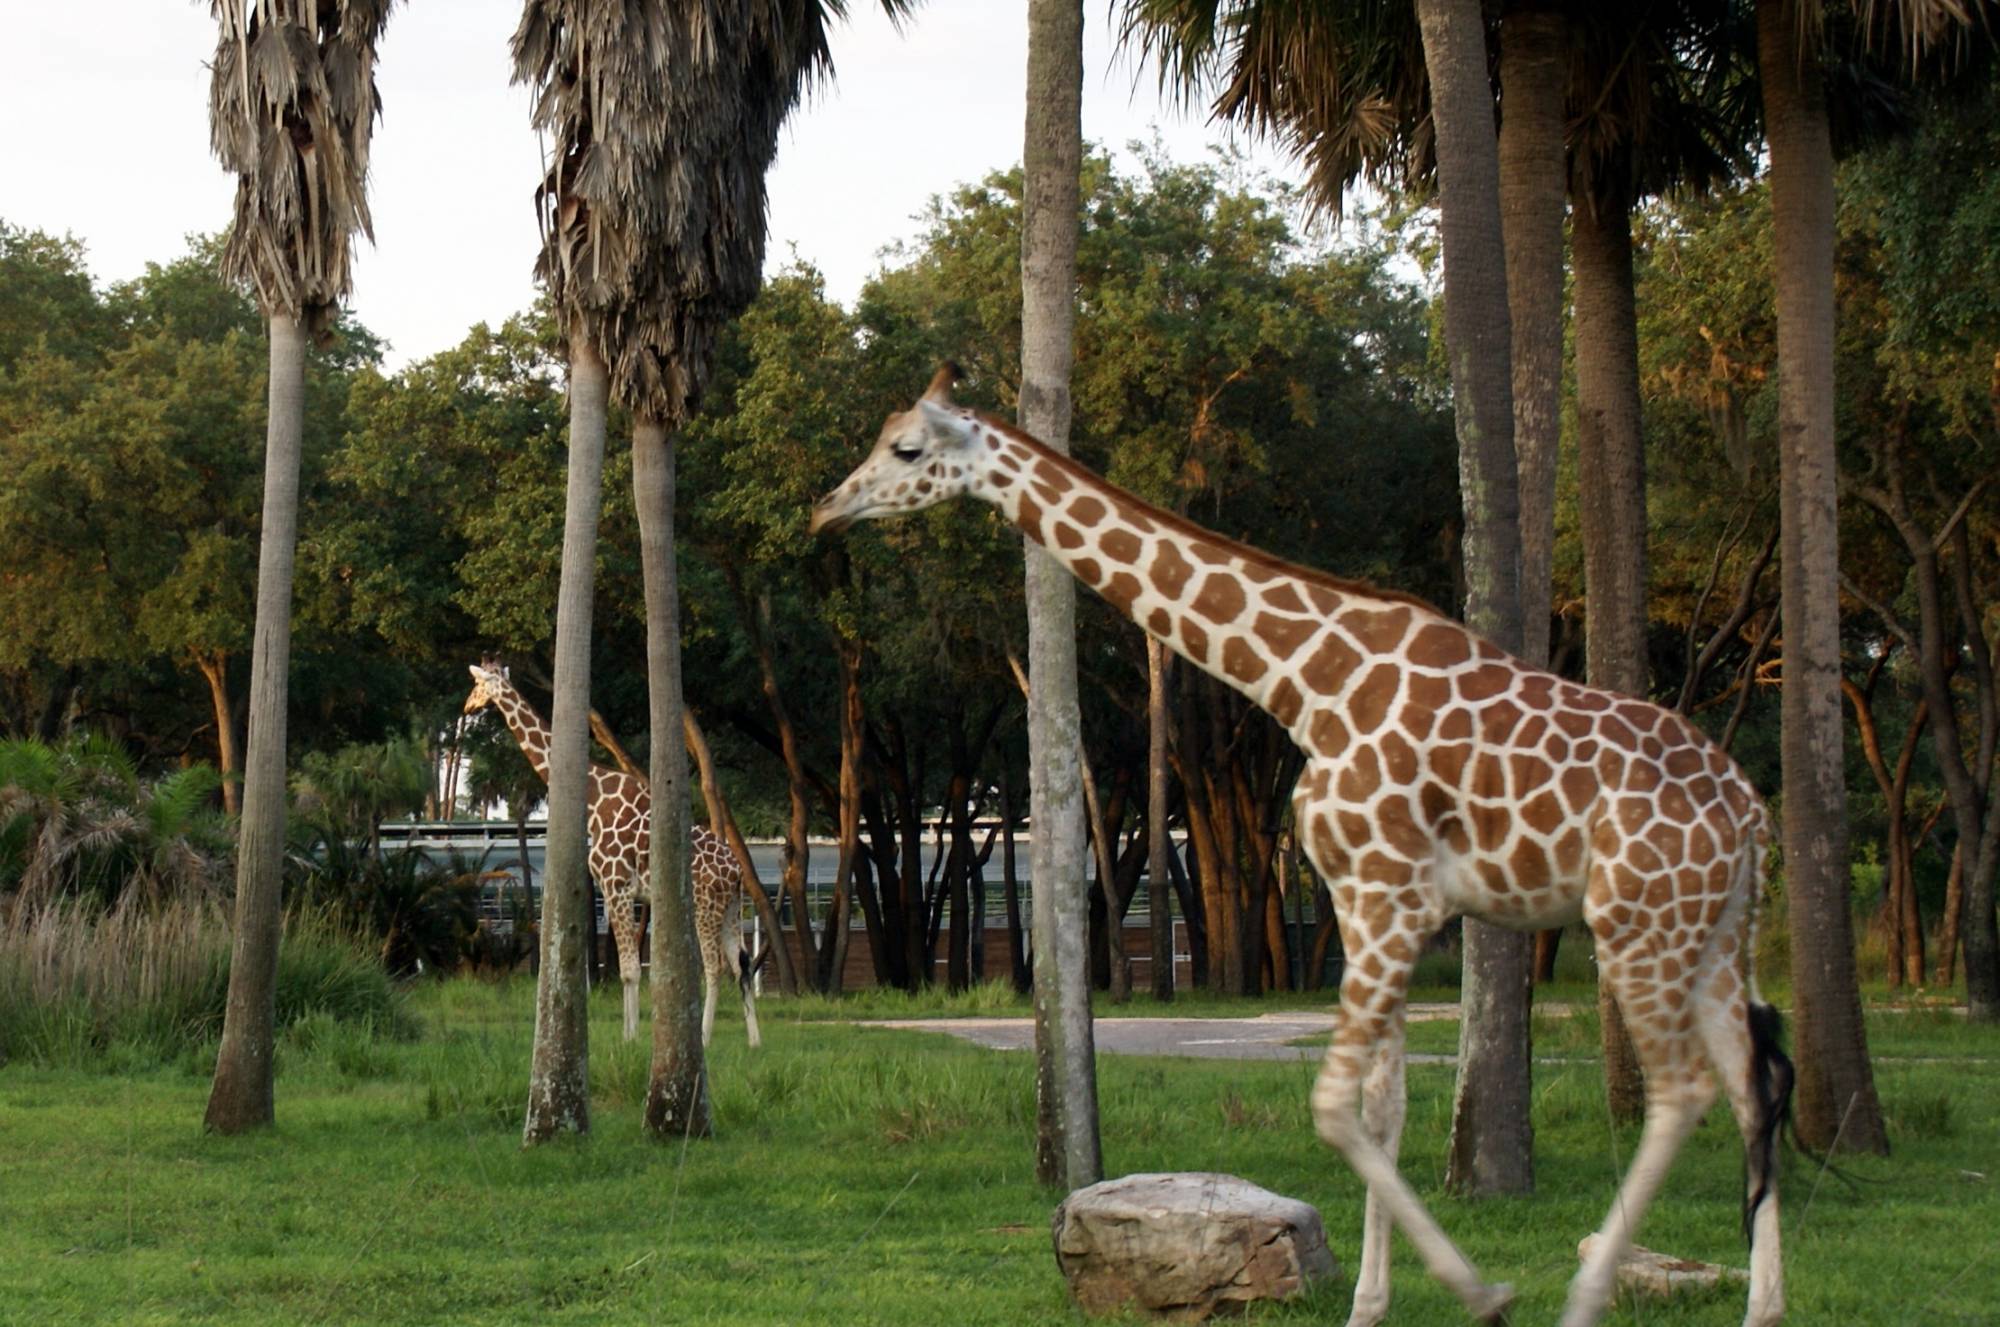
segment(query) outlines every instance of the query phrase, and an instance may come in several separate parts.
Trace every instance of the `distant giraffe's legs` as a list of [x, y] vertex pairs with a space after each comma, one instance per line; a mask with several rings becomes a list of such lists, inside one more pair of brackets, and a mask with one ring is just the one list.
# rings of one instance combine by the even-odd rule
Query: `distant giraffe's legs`
[[[1388, 1304], [1388, 1222], [1401, 1226], [1432, 1273], [1458, 1296], [1477, 1319], [1493, 1320], [1503, 1313], [1513, 1297], [1509, 1286], [1488, 1284], [1439, 1227], [1397, 1169], [1393, 1150], [1400, 1136], [1402, 1086], [1401, 1013], [1419, 948], [1442, 920], [1434, 902], [1413, 913], [1393, 900], [1406, 897], [1419, 868], [1369, 853], [1368, 878], [1355, 879], [1345, 857], [1322, 832], [1314, 832], [1307, 840], [1316, 867], [1340, 883], [1335, 893], [1347, 956], [1339, 1020], [1311, 1097], [1319, 1136], [1340, 1151], [1368, 1187], [1363, 1256], [1349, 1327], [1369, 1327], [1382, 1319]], [[1363, 1080], [1371, 1080], [1373, 1102], [1363, 1115]]]
[[[1647, 1106], [1639, 1145], [1600, 1231], [1598, 1244], [1573, 1280], [1561, 1321], [1562, 1327], [1593, 1327], [1612, 1296], [1617, 1265], [1631, 1245], [1633, 1234], [1687, 1136], [1713, 1100], [1716, 1086], [1704, 1067], [1695, 1027], [1695, 973], [1677, 959], [1659, 954], [1661, 931], [1656, 927], [1613, 922], [1604, 905], [1610, 887], [1594, 878], [1585, 908], [1596, 940], [1600, 979], [1610, 983], [1645, 1073]], [[1593, 867], [1594, 877], [1605, 868]]]
[[703, 952], [704, 983], [704, 997], [701, 1030], [701, 1041], [704, 1048], [710, 1044], [722, 977], [710, 953]]
[[605, 890], [607, 918], [616, 943], [623, 997], [623, 1031], [625, 1040], [633, 1040], [637, 1034], [640, 1006], [639, 991], [640, 971], [639, 932], [632, 892], [628, 889], [616, 891]]
[[761, 1046], [761, 1038], [755, 1010], [754, 991], [754, 972], [750, 956], [740, 948], [740, 924], [729, 927], [730, 938], [738, 943], [728, 947], [734, 951], [736, 973], [746, 1022], [748, 1045], [753, 1049]]
[[1699, 1031], [1715, 1073], [1730, 1100], [1746, 1149], [1745, 1226], [1751, 1242], [1749, 1295], [1744, 1327], [1770, 1327], [1782, 1318], [1784, 1305], [1775, 1151], [1778, 1108], [1789, 1087], [1790, 1065], [1774, 1052], [1760, 1052], [1752, 1033], [1752, 1011], [1741, 973], [1744, 904], [1732, 903], [1704, 952], [1699, 970], [1696, 1011]]

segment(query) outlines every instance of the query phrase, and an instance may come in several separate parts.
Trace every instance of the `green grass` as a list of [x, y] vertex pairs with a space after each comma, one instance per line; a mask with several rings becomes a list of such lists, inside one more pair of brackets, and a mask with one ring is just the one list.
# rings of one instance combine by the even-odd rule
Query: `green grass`
[[[1033, 1183], [1031, 1060], [930, 1034], [839, 1027], [819, 1002], [766, 1000], [763, 1050], [747, 1052], [739, 1020], [724, 1010], [710, 1062], [719, 1136], [687, 1145], [650, 1143], [638, 1127], [647, 1047], [619, 1040], [616, 989], [601, 990], [593, 1007], [593, 1136], [524, 1152], [518, 1144], [533, 1012], [531, 985], [459, 982], [416, 988], [409, 1001], [424, 1031], [406, 1042], [322, 1015], [295, 1020], [280, 1046], [277, 1129], [237, 1140], [199, 1132], [208, 1083], [200, 1064], [137, 1066], [113, 1073], [15, 1063], [0, 1071], [0, 1321], [30, 1323], [1075, 1323], [1048, 1248], [1047, 1217], [1058, 1196]], [[1785, 1229], [1791, 1321], [1803, 1323], [1990, 1323], [2000, 1319], [1992, 1287], [2000, 1271], [2000, 1034], [1943, 1014], [1870, 1014], [1896, 1155], [1843, 1163], [1869, 1181], [1851, 1190], [1795, 1158], [1786, 1177]], [[1303, 1303], [1257, 1314], [1269, 1323], [1341, 1320], [1360, 1236], [1361, 1191], [1338, 1158], [1315, 1142], [1305, 1108], [1310, 1065], [1105, 1057], [1099, 1063], [1103, 1143], [1109, 1171], [1223, 1169], [1319, 1206], [1343, 1275]], [[1521, 1324], [1553, 1321], [1582, 1236], [1596, 1225], [1636, 1134], [1607, 1128], [1590, 1044], [1579, 1036], [1575, 1059], [1537, 1071], [1537, 1195], [1470, 1203], [1440, 1193], [1452, 1070], [1414, 1067], [1403, 1170], [1483, 1270], [1518, 1286]], [[1656, 1249], [1739, 1264], [1740, 1144], [1720, 1109], [1695, 1134], [1641, 1237]], [[1393, 1321], [1416, 1325], [1464, 1320], [1398, 1242]], [[1676, 1306], [1623, 1306], [1610, 1321], [1649, 1324], [1736, 1323], [1743, 1305], [1735, 1291]]]

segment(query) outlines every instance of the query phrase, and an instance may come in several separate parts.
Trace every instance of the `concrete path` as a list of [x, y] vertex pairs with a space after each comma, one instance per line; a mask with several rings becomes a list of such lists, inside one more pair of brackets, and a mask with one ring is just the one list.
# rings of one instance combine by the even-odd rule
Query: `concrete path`
[[[1287, 1044], [1330, 1031], [1336, 1021], [1334, 1011], [1276, 1011], [1250, 1018], [1203, 1018], [1101, 1017], [1095, 1021], [1095, 1048], [1102, 1054], [1262, 1060], [1319, 1060], [1324, 1047]], [[991, 1049], [1026, 1050], [1033, 1046], [1032, 1018], [951, 1018], [939, 1019], [868, 1021], [859, 1026], [946, 1033]], [[1409, 1018], [1412, 1022], [1457, 1018], [1456, 1004], [1419, 1004], [1410, 1006]], [[1451, 1064], [1454, 1056], [1412, 1054], [1408, 1061], [1421, 1064]]]

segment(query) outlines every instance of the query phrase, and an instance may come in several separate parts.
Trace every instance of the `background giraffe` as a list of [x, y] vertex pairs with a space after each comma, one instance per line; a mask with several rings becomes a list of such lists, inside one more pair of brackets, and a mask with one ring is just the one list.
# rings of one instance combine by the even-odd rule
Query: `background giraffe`
[[[644, 899], [650, 856], [650, 793], [642, 778], [593, 763], [589, 796], [590, 872], [604, 895], [607, 917], [617, 945], [623, 989], [624, 1035], [629, 1040], [636, 1036], [639, 1005], [639, 930], [635, 908]], [[750, 1046], [760, 1045], [749, 967], [740, 950], [741, 871], [733, 855], [719, 837], [700, 824], [690, 824], [691, 878], [697, 936], [704, 972], [703, 1045], [710, 1041], [721, 984], [733, 979], [740, 988]], [[548, 727], [498, 667], [469, 666], [475, 684], [462, 709], [470, 714], [490, 703], [497, 708], [537, 773], [547, 782]]]
[[913, 409], [891, 416], [867, 461], [813, 509], [814, 531], [924, 507], [963, 493], [989, 503], [1147, 632], [1271, 712], [1308, 756], [1294, 799], [1296, 829], [1334, 896], [1346, 958], [1339, 1022], [1311, 1097], [1316, 1126], [1369, 1186], [1351, 1327], [1368, 1327], [1387, 1314], [1390, 1221], [1403, 1228], [1427, 1265], [1479, 1318], [1498, 1319], [1513, 1298], [1509, 1286], [1488, 1284], [1438, 1226], [1395, 1165], [1404, 1112], [1404, 1001], [1417, 954], [1445, 919], [1462, 913], [1523, 930], [1585, 920], [1646, 1070], [1647, 1120], [1639, 1147], [1592, 1255], [1571, 1285], [1564, 1327], [1595, 1323], [1609, 1298], [1616, 1264], [1680, 1144], [1715, 1096], [1714, 1071], [1727, 1091], [1749, 1150], [1744, 1221], [1753, 1243], [1747, 1325], [1773, 1324], [1783, 1312], [1773, 1141], [1788, 1104], [1792, 1067], [1775, 1045], [1776, 1013], [1755, 1000], [1743, 973], [1769, 829], [1762, 802], [1732, 760], [1678, 715], [1525, 665], [1419, 601], [1289, 564], [1146, 504], [1008, 425], [952, 405], [948, 365]]

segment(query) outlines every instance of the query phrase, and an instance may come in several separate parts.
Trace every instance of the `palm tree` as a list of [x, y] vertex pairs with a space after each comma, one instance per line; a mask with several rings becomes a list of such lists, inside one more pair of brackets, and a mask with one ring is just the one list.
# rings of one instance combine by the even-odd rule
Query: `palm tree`
[[[1101, 1178], [1087, 951], [1087, 897], [1080, 718], [1076, 691], [1075, 584], [1060, 564], [1031, 543], [1025, 547], [1029, 643], [1029, 716], [1034, 956], [1038, 1105], [1037, 1174], [1040, 1181], [1077, 1189]], [[1022, 428], [1060, 452], [1068, 452], [1081, 162], [1082, 0], [1030, 0], [1022, 237], [1022, 370], [1018, 416]]]
[[[654, 1134], [689, 1137], [709, 1130], [707, 1091], [699, 1038], [700, 991], [688, 871], [688, 796], [683, 743], [677, 585], [673, 554], [674, 439], [703, 394], [722, 327], [751, 303], [760, 282], [765, 240], [765, 175], [776, 153], [778, 130], [810, 81], [828, 68], [827, 23], [843, 6], [823, 0], [708, 0], [684, 4], [615, 4], [598, 0], [529, 0], [513, 43], [515, 77], [536, 87], [535, 122], [555, 143], [538, 196], [544, 239], [537, 270], [563, 316], [571, 360], [571, 465], [555, 670], [542, 980], [528, 1136], [587, 1126], [580, 945], [567, 943], [582, 914], [590, 573], [600, 495], [605, 401], [611, 393], [632, 411], [634, 475], [647, 608], [652, 810], [653, 1063], [645, 1113]], [[882, 0], [892, 17], [908, 9], [908, 0]]]
[[[1337, 210], [1344, 188], [1359, 176], [1408, 188], [1435, 180], [1442, 213], [1446, 334], [1460, 447], [1468, 624], [1511, 651], [1523, 649], [1521, 471], [1517, 469], [1510, 274], [1533, 294], [1523, 332], [1530, 347], [1531, 425], [1536, 431], [1528, 481], [1538, 486], [1533, 511], [1553, 511], [1549, 345], [1560, 345], [1561, 156], [1552, 146], [1549, 98], [1531, 89], [1516, 99], [1510, 160], [1538, 164], [1543, 176], [1510, 184], [1510, 212], [1543, 233], [1502, 239], [1501, 185], [1484, 17], [1477, 0], [1364, 0], [1344, 5], [1301, 5], [1281, 0], [1126, 0], [1123, 39], [1160, 60], [1162, 79], [1190, 93], [1212, 79], [1221, 87], [1211, 109], [1282, 137], [1304, 164], [1310, 198]], [[1479, 1191], [1518, 1191], [1532, 1184], [1528, 1026], [1531, 939], [1468, 922], [1462, 1053], [1450, 1182]], [[1522, 13], [1511, 65], [1531, 80], [1547, 72], [1550, 18]], [[1507, 249], [1525, 243], [1529, 257], [1510, 270]]]
[[369, 148], [380, 105], [374, 78], [375, 50], [393, 0], [211, 0], [220, 35], [211, 68], [211, 147], [238, 180], [233, 219], [222, 262], [225, 277], [254, 287], [268, 327], [270, 360], [266, 466], [234, 937], [223, 1035], [205, 1121], [208, 1129], [231, 1134], [272, 1122], [274, 987], [280, 926], [280, 866], [284, 842], [287, 673], [307, 336], [324, 337], [350, 284], [351, 242], [356, 231], [372, 235], [365, 194]]
[[[1465, 514], [1464, 556], [1467, 625], [1510, 651], [1521, 649], [1519, 478], [1514, 443], [1508, 269], [1502, 230], [1498, 149], [1493, 124], [1485, 29], [1478, 0], [1418, 0], [1417, 9], [1430, 79], [1440, 201], [1446, 327]], [[1528, 1022], [1532, 937], [1469, 920], [1465, 923], [1460, 1058], [1446, 1183], [1464, 1192], [1525, 1192], [1533, 1187], [1529, 1035]]]
[[[1649, 690], [1646, 641], [1647, 527], [1631, 215], [1642, 198], [1674, 190], [1698, 190], [1750, 170], [1749, 147], [1757, 131], [1753, 107], [1735, 91], [1748, 80], [1725, 0], [1690, 0], [1642, 15], [1618, 7], [1578, 9], [1568, 31], [1571, 71], [1569, 175], [1578, 427], [1578, 505], [1590, 602], [1586, 622], [1586, 674], [1591, 683], [1644, 698]], [[1631, 1123], [1642, 1117], [1644, 1100], [1637, 1058], [1608, 985], [1599, 985], [1598, 1000], [1608, 1100], [1613, 1118]]]

